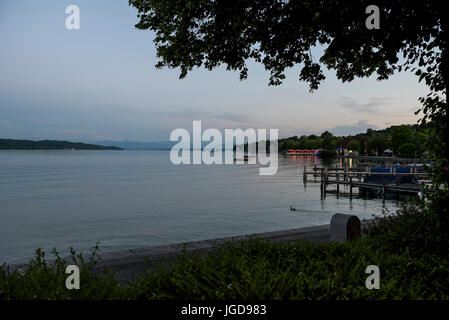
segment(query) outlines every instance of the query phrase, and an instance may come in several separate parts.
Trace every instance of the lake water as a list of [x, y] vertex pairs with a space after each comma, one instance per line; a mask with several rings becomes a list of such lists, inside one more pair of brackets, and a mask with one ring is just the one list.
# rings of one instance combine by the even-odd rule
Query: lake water
[[[16, 263], [26, 261], [33, 257], [36, 248], [41, 248], [48, 252], [54, 247], [64, 254], [71, 245], [77, 250], [87, 251], [99, 241], [102, 252], [165, 244], [295, 228], [329, 223], [332, 215], [337, 212], [354, 214], [362, 218], [371, 218], [373, 214], [380, 214], [383, 208], [395, 209], [398, 205], [397, 201], [367, 200], [329, 194], [321, 200], [319, 183], [303, 183], [302, 172], [304, 166], [320, 165], [314, 157], [286, 157], [279, 154], [279, 169], [275, 176], [260, 176], [258, 165], [188, 165], [174, 166], [169, 159], [169, 151], [128, 151], [0, 151], [0, 262]], [[292, 204], [297, 211], [289, 211]]]

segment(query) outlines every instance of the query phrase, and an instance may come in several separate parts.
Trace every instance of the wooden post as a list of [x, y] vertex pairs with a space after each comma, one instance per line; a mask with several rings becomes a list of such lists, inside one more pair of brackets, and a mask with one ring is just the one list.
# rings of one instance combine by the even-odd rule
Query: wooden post
[[304, 166], [303, 177], [304, 182], [308, 181], [307, 180], [307, 177], [306, 166]]
[[340, 183], [339, 179], [339, 175], [338, 170], [336, 174], [337, 186], [337, 195], [339, 192], [339, 186], [340, 184], [339, 181]]
[[324, 196], [325, 190], [325, 184], [323, 179], [320, 184], [320, 187], [322, 195]]
[[352, 177], [349, 177], [350, 183], [350, 197], [352, 197], [352, 187], [353, 189], [352, 182]]
[[321, 185], [320, 183], [322, 193], [324, 193], [324, 181], [323, 170], [321, 167], [321, 172], [320, 176], [321, 180]]

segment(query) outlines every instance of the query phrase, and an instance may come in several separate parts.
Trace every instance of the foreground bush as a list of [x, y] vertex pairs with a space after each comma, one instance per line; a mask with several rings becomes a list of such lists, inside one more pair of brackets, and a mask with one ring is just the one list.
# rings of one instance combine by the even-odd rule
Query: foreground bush
[[[184, 253], [167, 266], [159, 265], [131, 283], [129, 287], [120, 287], [110, 272], [94, 278], [89, 271], [94, 263], [94, 253], [86, 263], [81, 255], [72, 254], [81, 266], [81, 289], [69, 291], [65, 287], [65, 261], [58, 257], [54, 266], [50, 267], [43, 259], [43, 253], [39, 251], [35, 260], [31, 262], [23, 274], [0, 272], [0, 299], [7, 299], [297, 299], [449, 299], [449, 275], [448, 242], [441, 243], [442, 237], [436, 230], [435, 220], [423, 210], [408, 204], [395, 215], [378, 219], [366, 232], [366, 237], [344, 243], [330, 243], [314, 244], [303, 241], [284, 243], [273, 243], [254, 238], [244, 241], [229, 242], [215, 248], [213, 253], [201, 255]], [[380, 270], [380, 290], [368, 290], [364, 285], [368, 276], [365, 272], [367, 265], [377, 265]]]
[[[95, 263], [95, 256], [99, 246], [95, 246], [90, 256], [86, 260], [81, 253], [78, 254], [71, 248], [71, 257], [68, 261], [60, 257], [55, 248], [52, 252], [53, 258], [50, 264], [45, 257], [45, 253], [39, 249], [36, 250], [36, 257], [24, 269], [11, 272], [4, 267], [0, 270], [0, 299], [32, 300], [37, 299], [54, 300], [69, 299], [121, 299], [126, 298], [126, 289], [121, 288], [113, 277], [113, 273], [107, 270], [99, 277], [93, 277], [90, 271]], [[68, 290], [65, 285], [66, 279], [69, 276], [65, 273], [66, 267], [70, 264], [76, 264], [80, 270], [81, 290]]]
[[[373, 250], [370, 241], [361, 240], [338, 244], [333, 243], [316, 245], [305, 242], [287, 243], [272, 243], [254, 239], [249, 241], [230, 243], [218, 249], [214, 255], [196, 256], [183, 255], [169, 269], [162, 267], [156, 272], [148, 273], [133, 284], [138, 298], [155, 299], [333, 299], [447, 299], [449, 295], [449, 260], [433, 255], [424, 254], [418, 258], [413, 258], [409, 250], [405, 249], [402, 253], [392, 253], [381, 249]], [[365, 271], [368, 265], [376, 265], [380, 268], [381, 290], [368, 290], [365, 286], [367, 275]]]

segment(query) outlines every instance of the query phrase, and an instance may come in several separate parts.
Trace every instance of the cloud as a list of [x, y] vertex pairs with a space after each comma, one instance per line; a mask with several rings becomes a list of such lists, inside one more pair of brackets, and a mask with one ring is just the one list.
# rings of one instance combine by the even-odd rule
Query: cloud
[[154, 112], [157, 113], [171, 116], [172, 117], [202, 117], [206, 114], [203, 112], [198, 111], [191, 109], [184, 109], [176, 112], [168, 111], [158, 111]]
[[72, 129], [67, 129], [63, 129], [55, 130], [57, 136], [64, 137], [70, 137], [73, 139], [86, 139], [101, 140], [105, 138], [96, 131], [97, 130], [92, 130]]
[[302, 134], [309, 135], [313, 134], [316, 135], [320, 135], [326, 130], [332, 133], [337, 136], [342, 136], [355, 135], [359, 133], [365, 133], [368, 128], [375, 129], [379, 129], [379, 125], [371, 124], [366, 120], [359, 120], [356, 124], [340, 125], [334, 127], [328, 128], [324, 128], [318, 131], [316, 128], [310, 127], [292, 128], [294, 127], [283, 127], [281, 137], [287, 137], [295, 135], [301, 136]]
[[353, 98], [347, 97], [345, 96], [341, 98], [339, 102], [342, 107], [352, 110], [361, 112], [378, 114], [379, 110], [376, 109], [379, 107], [385, 105], [390, 101], [392, 100], [391, 98], [381, 97], [375, 97], [371, 98], [368, 102], [363, 103], [355, 101]]
[[212, 118], [227, 120], [233, 121], [234, 122], [247, 123], [251, 120], [249, 116], [248, 115], [238, 114], [239, 113], [225, 112], [227, 113], [222, 113], [212, 116]]
[[342, 125], [336, 126], [328, 130], [331, 132], [335, 135], [341, 136], [354, 135], [360, 133], [364, 133], [369, 128], [373, 129], [377, 129], [380, 128], [376, 125], [370, 124], [365, 120], [359, 120], [356, 124], [352, 125]]
[[231, 112], [226, 112], [222, 113], [218, 112], [208, 112], [198, 111], [191, 109], [185, 109], [178, 111], [174, 112], [170, 111], [171, 112], [163, 111], [156, 111], [160, 114], [165, 114], [174, 117], [187, 118], [195, 120], [211, 119], [226, 120], [239, 123], [247, 123], [251, 121], [251, 117], [247, 115]]
[[24, 128], [11, 121], [10, 121], [2, 120], [4, 121], [0, 121], [0, 138], [13, 138], [17, 136], [21, 136], [24, 132]]

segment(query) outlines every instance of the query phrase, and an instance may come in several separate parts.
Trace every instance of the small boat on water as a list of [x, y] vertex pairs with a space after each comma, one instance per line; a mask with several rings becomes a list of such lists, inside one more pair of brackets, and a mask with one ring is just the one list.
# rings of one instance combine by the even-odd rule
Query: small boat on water
[[255, 158], [255, 156], [252, 156], [244, 155], [243, 158], [234, 158], [234, 161], [242, 161], [247, 162], [250, 160], [248, 159]]
[[234, 158], [234, 161], [242, 161], [242, 160], [246, 162], [250, 159], [249, 158], [246, 154], [243, 158]]

